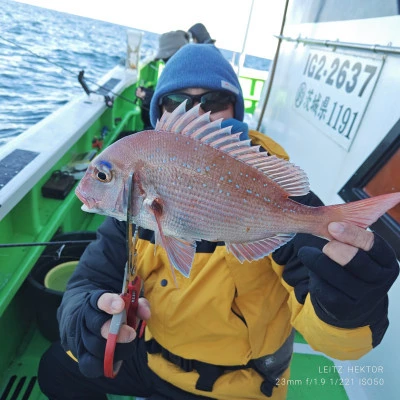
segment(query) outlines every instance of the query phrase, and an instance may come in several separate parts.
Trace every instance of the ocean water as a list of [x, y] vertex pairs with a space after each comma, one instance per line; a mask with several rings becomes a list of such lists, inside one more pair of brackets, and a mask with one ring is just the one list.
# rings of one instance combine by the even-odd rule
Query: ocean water
[[[36, 7], [7, 0], [0, 0], [0, 146], [38, 122], [77, 95], [82, 93], [82, 88], [78, 82], [79, 71], [84, 70], [84, 75], [91, 89], [96, 89], [95, 83], [107, 72], [117, 64], [125, 61], [126, 47], [126, 32], [128, 28], [123, 26]], [[141, 50], [145, 53], [157, 48], [159, 34], [148, 32], [144, 32]], [[247, 56], [245, 62], [246, 67], [264, 70], [269, 68], [270, 60]], [[221, 49], [225, 57], [229, 60], [238, 59], [237, 54]]]

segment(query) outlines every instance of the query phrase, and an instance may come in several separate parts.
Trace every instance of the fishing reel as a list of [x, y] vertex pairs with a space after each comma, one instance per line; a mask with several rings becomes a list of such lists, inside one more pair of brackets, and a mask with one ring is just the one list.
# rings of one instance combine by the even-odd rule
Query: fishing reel
[[[78, 80], [86, 94], [89, 96], [94, 93], [92, 90], [90, 90], [86, 83], [84, 79], [84, 70], [79, 71]], [[108, 95], [103, 95], [105, 103], [108, 108], [112, 108], [114, 103], [114, 98]]]
[[114, 103], [114, 98], [110, 96], [106, 95], [104, 97], [105, 103], [108, 108], [112, 108]]

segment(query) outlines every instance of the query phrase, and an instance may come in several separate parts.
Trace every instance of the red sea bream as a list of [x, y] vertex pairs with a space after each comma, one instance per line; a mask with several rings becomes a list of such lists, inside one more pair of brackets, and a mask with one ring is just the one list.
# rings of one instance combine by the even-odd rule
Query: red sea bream
[[189, 276], [197, 240], [225, 241], [227, 250], [236, 256], [240, 261], [260, 259], [286, 243], [298, 232], [308, 233], [330, 239], [327, 225], [333, 221], [346, 221], [365, 228], [372, 224], [385, 212], [400, 202], [400, 193], [387, 194], [351, 203], [330, 206], [308, 207], [288, 198], [308, 194], [309, 188], [307, 176], [300, 168], [284, 160], [260, 151], [259, 146], [251, 146], [250, 141], [239, 141], [239, 134], [230, 134], [230, 128], [221, 128], [221, 120], [210, 122], [208, 113], [199, 116], [198, 105], [186, 113], [184, 103], [171, 114], [164, 114], [154, 130], [144, 131], [121, 139], [110, 146], [94, 159], [76, 190], [76, 194], [84, 204], [83, 210], [126, 220], [128, 176], [134, 172], [134, 186], [132, 198], [133, 223], [156, 232], [156, 243], [166, 249], [171, 264], [186, 276]]

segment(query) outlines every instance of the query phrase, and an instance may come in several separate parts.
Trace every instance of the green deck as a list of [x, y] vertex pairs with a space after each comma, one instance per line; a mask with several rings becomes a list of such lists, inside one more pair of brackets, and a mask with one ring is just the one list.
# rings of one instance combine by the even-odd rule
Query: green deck
[[[41, 335], [37, 329], [31, 331], [23, 345], [20, 352], [12, 364], [7, 370], [3, 381], [0, 386], [0, 400], [46, 400], [47, 398], [40, 390], [37, 381], [37, 370], [39, 361], [42, 354], [51, 343]], [[109, 395], [109, 400], [127, 400], [134, 399], [134, 397]]]

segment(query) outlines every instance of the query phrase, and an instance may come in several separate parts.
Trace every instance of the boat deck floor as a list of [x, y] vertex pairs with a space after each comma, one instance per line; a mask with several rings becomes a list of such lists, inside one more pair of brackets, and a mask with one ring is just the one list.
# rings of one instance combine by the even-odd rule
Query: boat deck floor
[[[287, 400], [318, 399], [331, 400], [349, 400], [343, 386], [337, 383], [340, 379], [339, 375], [334, 372], [334, 368], [326, 368], [333, 372], [321, 374], [321, 368], [327, 367], [331, 367], [335, 364], [331, 360], [319, 354], [297, 353], [295, 351], [291, 366], [291, 378], [283, 383], [288, 385], [288, 395]], [[0, 400], [46, 400], [47, 398], [41, 392], [37, 382], [37, 369], [40, 358], [43, 353], [50, 344], [48, 340], [43, 337], [36, 328], [31, 333], [24, 344], [21, 347], [21, 353], [17, 356], [0, 383]], [[134, 397], [124, 396], [109, 395], [109, 400], [134, 400]], [[301, 336], [297, 334], [295, 343], [307, 346]]]

